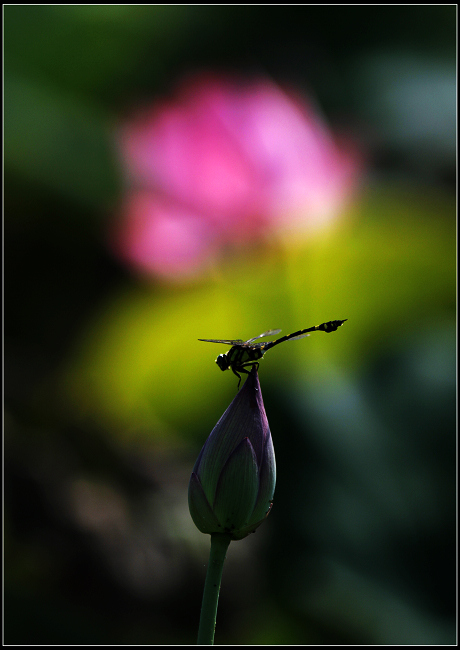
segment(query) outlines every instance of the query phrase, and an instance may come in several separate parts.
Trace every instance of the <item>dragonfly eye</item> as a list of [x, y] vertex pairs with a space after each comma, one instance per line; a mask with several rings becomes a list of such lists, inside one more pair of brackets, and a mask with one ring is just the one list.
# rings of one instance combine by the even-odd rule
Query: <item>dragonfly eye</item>
[[216, 363], [223, 372], [229, 368], [229, 363], [226, 354], [221, 354], [216, 358]]

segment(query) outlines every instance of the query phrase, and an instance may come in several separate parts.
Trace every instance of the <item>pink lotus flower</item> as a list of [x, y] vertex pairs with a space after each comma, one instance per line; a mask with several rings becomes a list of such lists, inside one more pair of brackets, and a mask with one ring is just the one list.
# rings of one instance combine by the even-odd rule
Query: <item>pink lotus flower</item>
[[121, 211], [121, 220], [115, 237], [117, 250], [121, 257], [141, 271], [159, 276], [180, 277], [196, 275], [218, 257], [223, 248], [258, 239], [279, 230], [305, 231], [336, 218], [353, 186], [357, 168], [355, 156], [339, 149], [321, 119], [307, 102], [289, 96], [268, 79], [246, 82], [202, 75], [184, 83], [173, 100], [159, 102], [139, 113], [120, 130], [119, 140], [123, 163], [131, 186]]

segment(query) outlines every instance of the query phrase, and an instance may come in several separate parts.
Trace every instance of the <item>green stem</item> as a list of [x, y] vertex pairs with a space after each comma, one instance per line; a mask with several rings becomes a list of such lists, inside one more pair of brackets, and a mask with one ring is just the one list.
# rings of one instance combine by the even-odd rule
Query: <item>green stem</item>
[[230, 535], [222, 533], [213, 533], [211, 536], [211, 544], [209, 562], [206, 577], [203, 596], [199, 628], [197, 645], [213, 645], [215, 629], [218, 602], [223, 566], [229, 544], [231, 540]]

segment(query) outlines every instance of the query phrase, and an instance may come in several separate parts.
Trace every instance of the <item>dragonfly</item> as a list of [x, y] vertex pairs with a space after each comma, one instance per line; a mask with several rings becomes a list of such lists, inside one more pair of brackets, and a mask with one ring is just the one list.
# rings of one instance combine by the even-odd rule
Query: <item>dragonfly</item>
[[349, 319], [329, 321], [320, 325], [300, 330], [272, 341], [259, 342], [259, 339], [280, 333], [280, 329], [269, 330], [257, 336], [246, 341], [239, 339], [234, 340], [216, 339], [197, 339], [200, 341], [217, 343], [231, 345], [229, 351], [218, 356], [215, 362], [222, 371], [230, 369], [239, 378], [238, 389], [241, 382], [241, 373], [249, 374], [250, 370], [246, 369], [255, 366], [257, 371], [259, 366], [259, 361], [269, 349], [285, 341], [291, 340], [295, 340], [309, 336], [312, 331], [322, 331], [328, 333], [334, 332]]

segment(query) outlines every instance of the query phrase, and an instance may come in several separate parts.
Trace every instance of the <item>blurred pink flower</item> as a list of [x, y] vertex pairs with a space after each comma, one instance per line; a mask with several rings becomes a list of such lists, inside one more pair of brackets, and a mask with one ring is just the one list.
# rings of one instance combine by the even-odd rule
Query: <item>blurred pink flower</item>
[[131, 188], [122, 208], [119, 228], [115, 236], [116, 248], [121, 257], [141, 271], [160, 276], [181, 277], [199, 274], [226, 247], [257, 239], [277, 230], [305, 230], [325, 223], [337, 217], [354, 184], [357, 173], [357, 159], [351, 152], [341, 150], [309, 103], [288, 95], [267, 79], [245, 82], [202, 75], [182, 84], [174, 100], [159, 102], [139, 113], [121, 128], [119, 139], [122, 160]]

